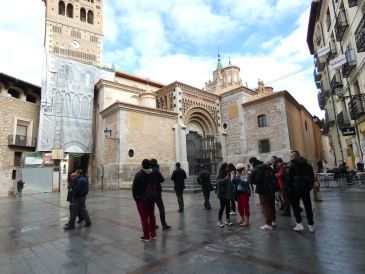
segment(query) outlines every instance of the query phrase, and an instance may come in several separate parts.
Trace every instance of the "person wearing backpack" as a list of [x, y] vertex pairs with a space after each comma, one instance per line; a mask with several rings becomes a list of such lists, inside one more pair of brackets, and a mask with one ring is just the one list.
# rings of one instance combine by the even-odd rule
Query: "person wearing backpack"
[[14, 196], [14, 200], [16, 197], [17, 196], [19, 196], [21, 199], [22, 195], [22, 191], [24, 187], [25, 183], [22, 179], [21, 177], [17, 182], [17, 191]]
[[201, 170], [197, 178], [197, 182], [202, 186], [202, 190], [204, 198], [204, 209], [209, 211], [212, 210], [210, 202], [210, 192], [214, 189], [212, 184], [211, 181], [210, 174], [206, 169], [204, 165], [202, 165], [200, 166]]
[[71, 230], [75, 228], [75, 224], [76, 218], [79, 214], [80, 218], [85, 221], [85, 227], [90, 227], [92, 223], [91, 224], [90, 218], [88, 212], [86, 208], [86, 197], [89, 191], [89, 183], [87, 177], [83, 174], [82, 170], [77, 170], [70, 176], [74, 178], [74, 182], [71, 187], [71, 209], [69, 222], [64, 226], [64, 230]]
[[276, 180], [274, 172], [270, 166], [260, 161], [255, 157], [250, 157], [249, 161], [253, 168], [250, 179], [253, 184], [257, 186], [255, 192], [259, 195], [262, 206], [263, 211], [266, 221], [265, 225], [261, 226], [260, 229], [265, 230], [272, 230], [276, 225], [275, 194], [279, 187]]
[[153, 173], [150, 162], [147, 158], [142, 161], [142, 167], [140, 171], [136, 173], [133, 182], [132, 187], [132, 191], [133, 199], [135, 200], [137, 209], [140, 217], [143, 232], [143, 236], [141, 237], [141, 241], [148, 241], [156, 239], [156, 220], [154, 212], [155, 204], [156, 199], [158, 194], [156, 188], [157, 180], [156, 173]]
[[310, 195], [310, 192], [313, 187], [314, 181], [314, 174], [312, 166], [310, 165], [304, 157], [301, 157], [299, 151], [292, 151], [290, 155], [290, 163], [288, 173], [288, 181], [290, 193], [291, 203], [296, 221], [296, 226], [294, 227], [294, 231], [299, 232], [303, 231], [304, 227], [302, 221], [300, 206], [300, 200], [302, 200], [305, 210], [308, 223], [308, 228], [311, 233], [315, 232], [314, 226], [313, 213]]
[[175, 164], [176, 168], [173, 172], [171, 178], [172, 181], [174, 181], [174, 189], [176, 194], [179, 207], [178, 213], [182, 213], [184, 212], [184, 205], [183, 192], [185, 188], [185, 179], [187, 178], [186, 173], [181, 167], [181, 164], [178, 162]]

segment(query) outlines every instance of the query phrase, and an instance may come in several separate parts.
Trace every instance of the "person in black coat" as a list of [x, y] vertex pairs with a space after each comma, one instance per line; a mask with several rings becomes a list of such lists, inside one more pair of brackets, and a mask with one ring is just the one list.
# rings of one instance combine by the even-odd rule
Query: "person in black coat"
[[206, 210], [210, 210], [212, 209], [211, 206], [209, 199], [210, 199], [210, 193], [213, 189], [213, 186], [211, 182], [210, 173], [206, 170], [204, 165], [201, 165], [201, 170], [197, 178], [198, 184], [200, 184], [202, 186], [202, 190], [204, 198], [204, 209]]
[[306, 215], [308, 222], [308, 228], [310, 232], [314, 233], [314, 224], [312, 207], [310, 195], [310, 192], [313, 187], [314, 181], [314, 174], [312, 166], [309, 164], [305, 158], [301, 157], [298, 151], [292, 151], [290, 155], [290, 163], [287, 177], [290, 194], [291, 203], [296, 220], [296, 225], [293, 229], [298, 232], [305, 230], [302, 224], [302, 220], [300, 206], [300, 200], [302, 200], [305, 209]]
[[[161, 183], [165, 182], [164, 181], [164, 178], [159, 170], [159, 166], [157, 160], [155, 159], [151, 159], [150, 162], [150, 166], [151, 164], [152, 171], [156, 177], [156, 185], [157, 195], [156, 200], [155, 202], [159, 210], [160, 218], [163, 230], [167, 230], [171, 228], [166, 222], [165, 217], [165, 209], [164, 204], [162, 198], [162, 190]], [[158, 228], [157, 224], [155, 228]]]
[[179, 208], [178, 212], [181, 213], [184, 211], [184, 205], [183, 192], [185, 188], [185, 181], [183, 181], [187, 178], [186, 173], [181, 167], [181, 164], [178, 162], [175, 164], [176, 168], [173, 172], [171, 178], [172, 181], [174, 181], [174, 189], [176, 194], [179, 207]]

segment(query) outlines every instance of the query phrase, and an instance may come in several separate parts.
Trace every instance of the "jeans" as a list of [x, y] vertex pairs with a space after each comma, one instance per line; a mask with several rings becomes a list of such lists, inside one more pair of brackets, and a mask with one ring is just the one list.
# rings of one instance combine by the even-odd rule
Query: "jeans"
[[204, 190], [203, 188], [204, 204], [204, 208], [207, 209], [211, 209], [210, 200], [209, 202], [210, 198], [210, 190], [208, 189]]
[[137, 201], [136, 203], [138, 212], [140, 216], [143, 232], [143, 236], [145, 239], [149, 239], [155, 237], [156, 235], [156, 221], [154, 213], [154, 209], [155, 205], [154, 202], [141, 201]]
[[291, 203], [296, 220], [297, 224], [302, 222], [302, 218], [300, 208], [300, 198], [302, 201], [305, 209], [307, 220], [309, 225], [313, 225], [314, 224], [312, 207], [310, 195], [310, 191], [301, 192], [297, 192], [293, 191], [291, 194]]
[[224, 209], [225, 209], [226, 216], [226, 220], [229, 220], [230, 218], [230, 202], [231, 200], [224, 199], [220, 199], [220, 206], [218, 218], [221, 222], [222, 218]]
[[162, 226], [166, 226], [167, 225], [165, 219], [165, 210], [162, 198], [162, 194], [160, 193], [159, 193], [156, 198], [156, 204], [159, 210], [160, 218]]
[[275, 198], [275, 193], [267, 193], [263, 194], [260, 194], [260, 201], [262, 205], [262, 209], [266, 220], [266, 224], [268, 225], [272, 225], [272, 222], [275, 222], [276, 218]]
[[175, 190], [176, 194], [179, 207], [179, 210], [182, 211], [184, 210], [184, 203], [183, 194], [183, 190], [179, 191]]

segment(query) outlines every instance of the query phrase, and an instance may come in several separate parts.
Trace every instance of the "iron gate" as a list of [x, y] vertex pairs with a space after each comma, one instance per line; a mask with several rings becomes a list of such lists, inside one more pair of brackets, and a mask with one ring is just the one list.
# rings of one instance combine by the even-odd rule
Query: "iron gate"
[[215, 175], [217, 171], [218, 165], [222, 162], [221, 144], [217, 141], [213, 135], [200, 136], [197, 132], [189, 132], [186, 138], [187, 146], [187, 160], [189, 164], [189, 171], [190, 175], [195, 175], [199, 173], [201, 164], [202, 166], [203, 164], [210, 173], [210, 174]]

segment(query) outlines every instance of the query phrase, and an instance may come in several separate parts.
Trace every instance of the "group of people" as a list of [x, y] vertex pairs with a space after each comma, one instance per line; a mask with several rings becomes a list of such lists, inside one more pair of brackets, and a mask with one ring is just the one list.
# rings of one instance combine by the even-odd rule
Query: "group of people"
[[[240, 226], [248, 226], [250, 222], [250, 212], [249, 199], [254, 189], [259, 196], [259, 204], [262, 208], [265, 219], [265, 224], [259, 228], [263, 230], [273, 230], [276, 225], [276, 200], [280, 203], [281, 216], [291, 216], [291, 208], [297, 221], [293, 231], [300, 232], [304, 230], [301, 213], [303, 210], [300, 206], [300, 200], [302, 201], [308, 222], [308, 229], [312, 234], [315, 230], [310, 193], [314, 185], [315, 177], [312, 167], [305, 158], [301, 157], [299, 151], [292, 151], [290, 155], [290, 162], [286, 163], [281, 159], [273, 156], [270, 163], [264, 163], [255, 157], [250, 158], [248, 164], [239, 163], [235, 165], [231, 163], [222, 163], [218, 172], [215, 188], [212, 183], [210, 174], [202, 165], [197, 180], [202, 188], [204, 200], [204, 209], [208, 211], [212, 209], [210, 202], [210, 194], [214, 189], [220, 202], [220, 207], [218, 213], [218, 227], [233, 226], [230, 216], [236, 212], [236, 202], [240, 218], [238, 222]], [[143, 232], [141, 240], [148, 241], [156, 239], [156, 221], [154, 211], [155, 203], [158, 206], [163, 230], [172, 228], [166, 224], [164, 207], [161, 194], [162, 190], [161, 185], [164, 180], [156, 160], [143, 159], [142, 168], [135, 176], [132, 187], [132, 192], [141, 220]], [[180, 163], [176, 163], [176, 168], [173, 172], [171, 178], [174, 183], [174, 187], [179, 207], [178, 213], [184, 212], [184, 204], [183, 193], [185, 186], [186, 173], [181, 167]], [[221, 219], [225, 211], [225, 222]]]

